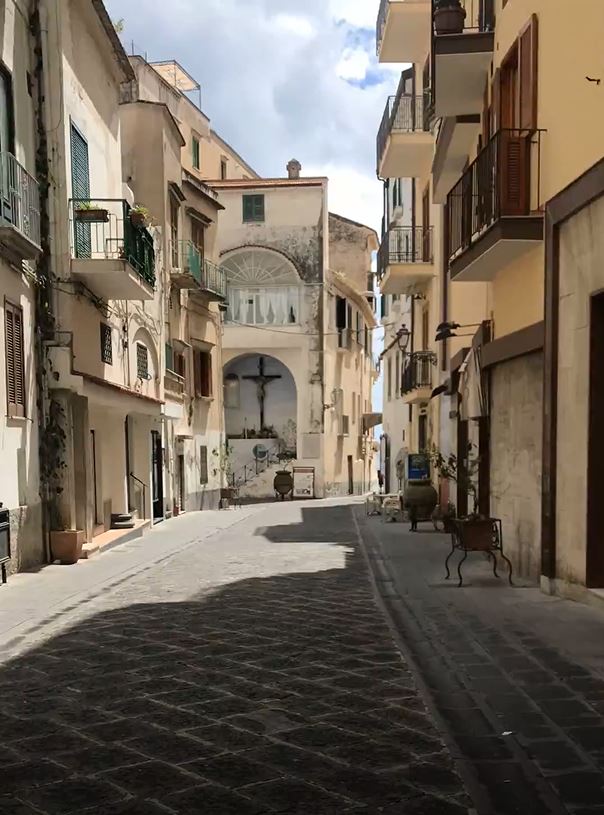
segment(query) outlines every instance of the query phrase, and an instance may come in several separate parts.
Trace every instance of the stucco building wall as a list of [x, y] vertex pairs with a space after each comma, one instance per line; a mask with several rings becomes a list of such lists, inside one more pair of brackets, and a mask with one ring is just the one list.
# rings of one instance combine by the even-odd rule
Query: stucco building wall
[[542, 441], [543, 357], [540, 352], [506, 362], [493, 368], [491, 372], [491, 397], [496, 406], [491, 415], [491, 514], [502, 519], [505, 554], [513, 561], [515, 573], [537, 581], [540, 572], [541, 458]]

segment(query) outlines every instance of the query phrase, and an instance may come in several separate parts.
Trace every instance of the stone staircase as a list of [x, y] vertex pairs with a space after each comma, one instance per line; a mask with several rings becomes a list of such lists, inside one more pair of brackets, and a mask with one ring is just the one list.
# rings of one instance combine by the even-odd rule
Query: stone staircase
[[295, 462], [289, 458], [280, 458], [280, 445], [276, 445], [269, 450], [266, 459], [257, 461], [254, 459], [233, 473], [229, 480], [230, 485], [238, 487], [240, 498], [244, 500], [262, 500], [275, 498], [275, 492], [273, 484], [276, 473], [280, 470], [288, 469], [290, 473]]

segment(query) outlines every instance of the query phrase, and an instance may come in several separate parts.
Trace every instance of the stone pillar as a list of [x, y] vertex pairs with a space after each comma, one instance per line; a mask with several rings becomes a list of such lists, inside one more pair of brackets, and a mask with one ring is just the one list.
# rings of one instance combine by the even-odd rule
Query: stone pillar
[[56, 488], [55, 494], [50, 496], [55, 511], [52, 513], [51, 524], [54, 529], [61, 530], [72, 530], [77, 528], [76, 515], [74, 457], [73, 421], [72, 410], [72, 392], [57, 389], [52, 394], [49, 411], [49, 423], [47, 447], [49, 451], [49, 464], [53, 472], [53, 482]]
[[94, 489], [91, 457], [90, 432], [87, 397], [74, 396], [72, 400], [73, 433], [74, 445], [75, 507], [77, 529], [85, 531], [87, 541], [91, 541], [94, 521]]

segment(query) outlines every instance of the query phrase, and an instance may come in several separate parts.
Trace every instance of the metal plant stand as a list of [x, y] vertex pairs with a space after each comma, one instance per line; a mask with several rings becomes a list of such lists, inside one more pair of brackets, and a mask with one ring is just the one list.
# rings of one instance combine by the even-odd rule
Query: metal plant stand
[[462, 567], [470, 552], [483, 552], [492, 560], [494, 577], [500, 578], [497, 572], [497, 555], [501, 556], [508, 566], [509, 572], [508, 576], [509, 584], [513, 586], [512, 577], [512, 563], [503, 551], [502, 523], [500, 519], [491, 518], [469, 519], [458, 519], [451, 521], [451, 549], [445, 561], [446, 579], [450, 579], [449, 560], [458, 549], [464, 553], [458, 564], [457, 569], [459, 579], [458, 587], [463, 586]]

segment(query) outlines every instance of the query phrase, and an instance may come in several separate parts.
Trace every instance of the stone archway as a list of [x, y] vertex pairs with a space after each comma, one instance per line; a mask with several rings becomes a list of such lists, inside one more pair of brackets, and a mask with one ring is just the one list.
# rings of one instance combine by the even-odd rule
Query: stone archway
[[297, 435], [297, 390], [295, 380], [290, 370], [284, 363], [272, 356], [261, 353], [242, 354], [228, 362], [224, 368], [226, 433], [229, 439], [272, 439], [281, 441], [286, 448], [295, 450]]

